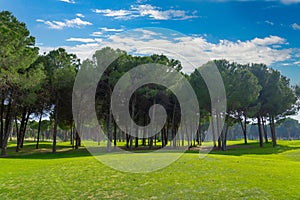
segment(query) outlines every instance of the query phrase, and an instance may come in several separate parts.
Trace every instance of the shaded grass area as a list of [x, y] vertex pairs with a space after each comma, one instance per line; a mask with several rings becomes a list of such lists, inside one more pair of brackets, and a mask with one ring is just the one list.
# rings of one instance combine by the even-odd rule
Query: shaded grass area
[[270, 143], [263, 148], [259, 148], [256, 142], [252, 141], [247, 145], [243, 145], [241, 141], [228, 142], [232, 148], [225, 152], [215, 150], [201, 160], [197, 151], [190, 151], [186, 153], [179, 159], [164, 169], [150, 173], [135, 174], [116, 171], [104, 165], [98, 161], [84, 148], [73, 150], [68, 143], [58, 143], [58, 151], [55, 155], [51, 153], [51, 143], [42, 142], [39, 150], [33, 150], [35, 143], [26, 143], [21, 152], [15, 153], [14, 144], [10, 144], [7, 158], [0, 158], [0, 189], [1, 199], [300, 199], [300, 141], [278, 141], [279, 146], [273, 149]]
[[298, 141], [278, 141], [278, 145], [275, 147], [272, 146], [272, 143], [264, 143], [264, 147], [262, 148], [259, 147], [259, 142], [250, 141], [248, 144], [238, 143], [233, 142], [229, 142], [228, 150], [220, 152], [220, 150], [215, 150], [210, 153], [213, 154], [232, 155], [236, 156], [249, 155], [262, 155], [275, 154], [279, 154], [283, 153], [287, 151], [298, 150], [300, 150], [300, 142]]

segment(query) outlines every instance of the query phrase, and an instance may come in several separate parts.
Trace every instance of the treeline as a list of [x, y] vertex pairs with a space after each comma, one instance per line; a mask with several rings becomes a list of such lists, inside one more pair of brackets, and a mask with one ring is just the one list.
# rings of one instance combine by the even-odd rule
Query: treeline
[[[190, 75], [190, 81], [194, 88], [202, 105], [200, 105], [202, 112], [202, 116], [208, 115], [213, 119], [214, 115], [217, 120], [222, 115], [225, 119], [225, 124], [218, 141], [218, 146], [224, 150], [226, 149], [226, 144], [228, 128], [236, 123], [239, 123], [243, 132], [245, 144], [247, 144], [247, 123], [256, 123], [258, 128], [258, 134], [261, 148], [264, 144], [264, 137], [267, 142], [267, 124], [270, 128], [270, 129], [273, 146], [276, 146], [276, 131], [275, 127], [276, 123], [284, 119], [286, 116], [295, 114], [298, 110], [297, 99], [299, 96], [299, 86], [291, 87], [289, 80], [278, 71], [272, 69], [263, 64], [251, 64], [243, 65], [235, 63], [231, 63], [225, 60], [219, 60], [208, 63]], [[220, 71], [226, 91], [227, 103], [227, 109], [226, 113], [210, 112], [210, 99], [207, 98], [208, 94], [207, 88], [202, 78], [198, 72], [205, 69], [205, 67], [209, 67], [212, 65], [216, 65]]]
[[[285, 140], [299, 140], [300, 138], [300, 125], [298, 121], [299, 120], [292, 119], [288, 117], [286, 119], [280, 120], [276, 122], [276, 135], [278, 139]], [[228, 129], [228, 140], [239, 140], [244, 138], [242, 129], [240, 125], [240, 124], [237, 123]], [[255, 123], [250, 123], [246, 125], [247, 131], [247, 135], [249, 139], [253, 140], [257, 140], [258, 136], [257, 131], [257, 124]], [[271, 135], [271, 131], [269, 127], [267, 127], [267, 128], [262, 131], [267, 131], [263, 133], [268, 137], [263, 137], [266, 143], [270, 142]]]
[[[23, 147], [26, 130], [31, 117], [38, 118], [36, 139], [38, 144], [43, 126], [42, 118], [46, 113], [50, 114], [51, 131], [53, 143], [53, 152], [56, 152], [56, 142], [58, 129], [69, 130], [68, 138], [77, 149], [80, 145], [81, 140], [86, 138], [99, 142], [104, 139], [100, 133], [95, 134], [86, 132], [81, 135], [84, 124], [74, 127], [72, 108], [72, 96], [74, 81], [79, 70], [89, 70], [105, 65], [104, 55], [115, 57], [99, 81], [95, 96], [97, 123], [101, 124], [108, 139], [107, 147], [110, 151], [112, 145], [117, 146], [119, 142], [125, 142], [125, 146], [130, 150], [140, 145], [152, 148], [156, 146], [163, 147], [169, 145], [173, 147], [182, 146], [195, 146], [208, 139], [209, 134], [216, 136], [212, 138], [214, 144], [225, 150], [229, 127], [240, 124], [243, 132], [245, 143], [247, 143], [247, 123], [257, 123], [260, 146], [263, 146], [264, 140], [267, 136], [267, 126], [270, 127], [273, 145], [276, 146], [276, 123], [283, 120], [286, 116], [297, 113], [296, 101], [300, 93], [298, 87], [291, 87], [288, 79], [280, 74], [280, 72], [269, 68], [263, 64], [253, 64], [243, 65], [222, 60], [209, 62], [190, 74], [183, 74], [180, 61], [169, 58], [163, 55], [137, 56], [129, 55], [125, 51], [112, 49], [107, 47], [95, 52], [93, 58], [80, 62], [76, 55], [68, 53], [62, 48], [51, 51], [42, 55], [38, 55], [38, 49], [35, 45], [35, 38], [31, 36], [25, 24], [20, 22], [8, 11], [2, 11], [0, 15], [0, 108], [0, 145], [2, 149], [1, 155], [5, 155], [8, 141], [11, 132], [15, 129], [17, 141], [16, 152]], [[158, 134], [152, 136], [155, 126], [150, 129], [132, 130], [128, 123], [128, 133], [135, 131], [137, 136], [125, 133], [118, 126], [111, 112], [111, 96], [115, 85], [124, 74], [135, 67], [149, 63], [161, 64], [182, 73], [192, 86], [198, 98], [200, 113], [200, 122], [181, 121], [181, 106], [176, 96], [169, 89], [157, 84], [148, 84], [136, 90], [131, 97], [129, 109], [131, 117], [137, 125], [145, 126], [150, 123], [149, 109], [152, 105], [159, 104], [165, 107], [166, 113], [166, 122]], [[200, 73], [213, 65], [217, 67], [222, 77], [226, 91], [227, 111], [222, 113], [211, 109], [211, 102], [207, 86]], [[225, 119], [224, 127], [220, 127], [220, 130], [212, 129], [215, 133], [207, 133], [208, 126], [214, 121]], [[197, 130], [195, 134], [190, 132], [192, 125]], [[149, 76], [159, 76], [159, 74], [149, 74]], [[184, 134], [178, 136], [179, 131]], [[177, 130], [181, 127], [186, 130]], [[184, 127], [179, 125], [184, 122]], [[185, 103], [189, 103], [188, 98]]]

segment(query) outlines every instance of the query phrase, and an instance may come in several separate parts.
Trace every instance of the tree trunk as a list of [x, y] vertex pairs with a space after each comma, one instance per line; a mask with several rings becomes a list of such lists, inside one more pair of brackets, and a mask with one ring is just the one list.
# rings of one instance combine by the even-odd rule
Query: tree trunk
[[65, 130], [64, 137], [63, 141], [66, 142], [67, 140], [68, 134], [68, 130]]
[[223, 126], [221, 133], [222, 145], [221, 149], [223, 150], [221, 151], [226, 151], [227, 146], [226, 144], [227, 136], [228, 126], [228, 122], [229, 118], [228, 115], [226, 115], [225, 120], [225, 124]]
[[112, 127], [112, 115], [111, 104], [110, 102], [109, 108], [109, 112], [108, 125], [107, 140], [107, 151], [110, 152], [111, 150], [111, 143]]
[[126, 132], [126, 148], [129, 149], [129, 136]]
[[262, 131], [261, 124], [261, 117], [259, 116], [257, 116], [258, 124], [259, 139], [260, 143], [260, 147], [263, 147], [264, 146], [263, 141]]
[[277, 145], [277, 141], [275, 129], [275, 121], [274, 116], [270, 116], [270, 125], [272, 137], [273, 148], [274, 147], [278, 146]]
[[[224, 129], [222, 131], [222, 151], [226, 151], [227, 147], [227, 137], [228, 129], [228, 125], [227, 121], [224, 125]], [[226, 115], [227, 120], [226, 121], [228, 120], [227, 116]]]
[[216, 132], [215, 128], [214, 119], [213, 112], [211, 115], [211, 120], [212, 132], [213, 146], [215, 149], [216, 145], [216, 137], [215, 132]]
[[268, 136], [267, 132], [266, 119], [262, 119], [262, 125], [264, 133], [265, 142], [268, 143]]
[[240, 124], [243, 132], [244, 140], [244, 144], [247, 144], [247, 116], [245, 112], [244, 115], [244, 123], [242, 119], [240, 119]]
[[218, 111], [217, 111], [216, 115], [217, 129], [217, 135], [219, 139], [218, 140], [218, 148], [221, 149], [222, 147], [221, 148], [222, 144], [221, 138], [222, 134], [221, 136], [222, 131], [219, 129], [221, 129], [220, 124], [220, 115]]
[[[53, 142], [52, 153], [56, 153], [56, 142], [57, 132], [58, 120], [57, 122], [58, 118], [57, 105], [58, 104], [56, 104], [54, 112], [54, 118], [53, 133]], [[56, 103], [58, 103], [58, 100], [56, 100]]]
[[19, 151], [21, 148], [21, 146], [23, 135], [25, 135], [25, 128], [26, 114], [27, 112], [25, 107], [22, 113], [22, 116], [20, 125], [18, 134], [17, 135], [17, 141], [16, 152], [20, 152]]
[[137, 137], [135, 137], [135, 148], [139, 147], [138, 146], [138, 142], [139, 138]]
[[115, 121], [114, 122], [114, 148], [116, 151], [117, 141], [117, 125]]
[[[167, 126], [166, 133], [165, 137], [166, 135], [165, 140], [165, 145], [167, 146], [168, 145], [169, 137], [170, 127], [170, 123], [168, 120]], [[170, 141], [170, 145], [171, 147], [171, 143]]]
[[176, 105], [176, 101], [173, 106], [172, 121], [172, 132], [173, 146], [175, 149], [176, 145], [176, 141], [175, 126], [175, 119]]
[[[144, 114], [143, 119], [143, 126], [144, 124], [143, 133], [142, 146], [146, 146], [146, 127], [145, 129], [146, 125], [146, 114]], [[160, 130], [163, 131], [163, 130], [164, 129]]]
[[2, 92], [0, 110], [0, 147], [1, 149], [3, 143], [4, 137], [3, 139], [4, 133], [4, 115], [3, 117], [4, 113], [4, 92]]
[[14, 128], [13, 125], [13, 121], [14, 121], [12, 117], [12, 119], [10, 128], [9, 139], [10, 143], [12, 141], [12, 137]]
[[163, 140], [164, 136], [164, 126], [161, 130], [161, 140], [162, 146], [161, 146], [163, 149], [164, 145], [164, 138]]
[[130, 151], [132, 151], [133, 141], [131, 134], [130, 136], [129, 134], [129, 147]]
[[78, 149], [81, 145], [81, 139], [77, 130], [76, 131], [76, 136], [75, 145], [75, 149]]
[[[154, 125], [155, 119], [155, 109], [152, 110], [151, 119], [151, 125], [152, 123], [151, 128], [151, 130], [150, 135], [151, 135], [149, 139], [148, 138], [149, 142], [149, 149], [152, 149], [153, 145], [153, 133], [157, 132], [153, 129], [155, 129], [154, 127], [155, 123]], [[157, 104], [156, 103], [156, 98], [154, 98], [153, 101], [153, 105]]]
[[10, 127], [12, 122], [12, 106], [11, 99], [8, 104], [7, 109], [5, 120], [4, 131], [2, 146], [1, 156], [6, 156], [6, 151], [8, 140]]
[[8, 125], [5, 125], [4, 135], [2, 149], [1, 156], [6, 156], [6, 152], [8, 140], [11, 129], [13, 122], [12, 118], [7, 120], [10, 121], [6, 124]]
[[21, 141], [20, 147], [23, 148], [24, 141], [27, 125], [29, 120], [30, 112], [31, 111], [28, 111], [27, 116], [25, 120], [24, 127], [24, 131], [22, 136]]
[[38, 125], [37, 141], [36, 145], [36, 149], [40, 148], [39, 147], [39, 143], [40, 135], [41, 125], [43, 113], [43, 109], [42, 108], [41, 112]]

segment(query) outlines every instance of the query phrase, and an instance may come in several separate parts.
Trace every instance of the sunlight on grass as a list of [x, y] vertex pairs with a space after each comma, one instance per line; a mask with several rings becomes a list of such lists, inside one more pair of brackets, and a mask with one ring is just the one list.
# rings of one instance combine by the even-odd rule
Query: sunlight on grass
[[[14, 154], [6, 158], [0, 158], [0, 187], [1, 199], [48, 199], [165, 199], [294, 199], [299, 199], [300, 193], [298, 186], [300, 185], [300, 141], [278, 141], [279, 147], [273, 148], [269, 144], [264, 148], [259, 148], [255, 140], [243, 148], [234, 148], [224, 152], [216, 150], [199, 160], [199, 152], [189, 151], [169, 166], [151, 173], [127, 173], [114, 170], [104, 165], [83, 148], [73, 151], [69, 143], [58, 143], [59, 152], [55, 154], [50, 153], [51, 149], [51, 142], [41, 142], [41, 150], [34, 150], [34, 142], [26, 143], [20, 154], [14, 153], [14, 144], [10, 145], [8, 154]], [[109, 158], [111, 162], [118, 162], [122, 165], [122, 160], [127, 156], [115, 154]], [[229, 141], [231, 145], [241, 146], [242, 141]], [[139, 167], [146, 167], [151, 160], [151, 153], [149, 160]], [[133, 156], [145, 156], [145, 152]], [[168, 152], [162, 156], [169, 156]]]

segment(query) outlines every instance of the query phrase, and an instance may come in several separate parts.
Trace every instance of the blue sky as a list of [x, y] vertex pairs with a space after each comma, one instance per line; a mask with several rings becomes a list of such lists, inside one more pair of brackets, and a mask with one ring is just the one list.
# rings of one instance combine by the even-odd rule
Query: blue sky
[[[197, 63], [195, 52], [202, 50], [212, 59], [223, 58], [241, 63], [256, 62], [263, 62], [269, 66], [277, 69], [290, 78], [293, 84], [300, 82], [300, 0], [256, 1], [237, 1], [215, 0], [206, 1], [196, 0], [175, 0], [171, 1], [157, 0], [138, 0], [134, 1], [124, 0], [105, 1], [101, 0], [94, 1], [80, 0], [0, 0], [0, 10], [9, 10], [21, 21], [25, 22], [32, 35], [36, 37], [36, 42], [42, 51], [47, 51], [62, 46], [71, 52], [77, 53], [79, 57], [83, 59], [89, 57], [94, 50], [108, 45], [114, 47], [118, 47], [133, 53], [142, 53], [138, 49], [150, 44], [155, 47], [168, 48], [172, 49], [180, 46], [185, 46], [183, 50], [189, 58]], [[131, 29], [154, 27], [170, 29], [170, 32], [160, 35], [154, 33], [160, 30], [153, 29], [145, 31], [141, 29], [140, 34], [134, 35]], [[172, 30], [179, 32], [181, 37], [173, 35], [174, 39], [170, 41], [170, 37], [164, 37], [172, 35]], [[192, 46], [196, 43], [201, 47], [195, 50]], [[186, 71], [192, 71], [187, 66]], [[164, 40], [169, 40], [165, 44]]]

